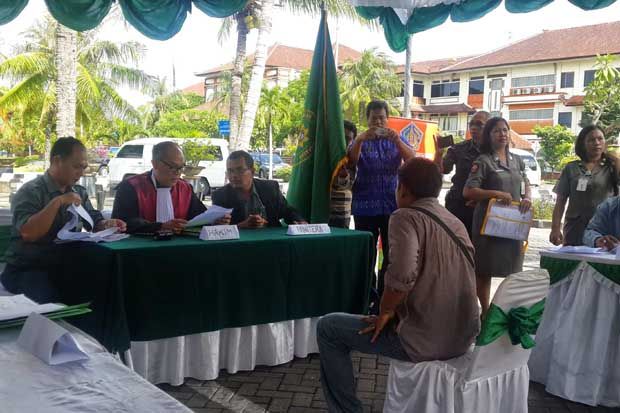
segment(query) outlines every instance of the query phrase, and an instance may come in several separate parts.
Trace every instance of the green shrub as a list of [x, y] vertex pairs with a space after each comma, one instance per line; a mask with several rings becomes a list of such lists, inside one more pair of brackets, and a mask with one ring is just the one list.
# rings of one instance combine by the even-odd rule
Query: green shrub
[[211, 161], [216, 160], [216, 156], [219, 148], [213, 145], [207, 144], [195, 139], [185, 139], [181, 146], [184, 154], [187, 165], [197, 167], [200, 161]]
[[39, 156], [37, 155], [33, 155], [29, 156], [19, 157], [15, 158], [13, 166], [17, 168], [22, 167], [32, 162], [33, 161], [39, 160]]
[[554, 203], [551, 201], [537, 199], [532, 202], [532, 209], [533, 219], [544, 220], [551, 220], [553, 215]]
[[275, 172], [275, 178], [281, 179], [285, 182], [289, 182], [292, 172], [292, 166], [285, 166]]

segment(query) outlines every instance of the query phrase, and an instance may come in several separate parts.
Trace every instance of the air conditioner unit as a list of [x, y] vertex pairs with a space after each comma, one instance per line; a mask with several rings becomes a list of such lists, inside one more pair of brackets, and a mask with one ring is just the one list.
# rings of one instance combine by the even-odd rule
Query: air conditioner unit
[[522, 89], [516, 88], [512, 90], [512, 94], [515, 95], [521, 95], [522, 93]]
[[545, 87], [545, 92], [549, 93], [553, 93], [555, 89], [555, 87], [553, 86], [549, 86]]
[[532, 93], [534, 94], [538, 94], [542, 93], [543, 89], [540, 87], [535, 87], [537, 88], [533, 88]]
[[522, 89], [522, 91], [523, 93], [521, 94], [530, 94], [532, 93], [532, 89], [530, 88], [526, 88]]

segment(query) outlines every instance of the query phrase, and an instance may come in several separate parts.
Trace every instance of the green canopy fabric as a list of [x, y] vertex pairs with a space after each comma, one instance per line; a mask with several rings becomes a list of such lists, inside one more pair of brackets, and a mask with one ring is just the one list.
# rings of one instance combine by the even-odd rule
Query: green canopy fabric
[[[127, 21], [147, 37], [158, 40], [167, 40], [176, 34], [181, 28], [187, 16], [192, 10], [192, 5], [209, 16], [220, 18], [227, 17], [244, 9], [249, 0], [117, 0]], [[108, 13], [114, 0], [45, 0], [46, 4], [51, 15], [59, 22], [65, 26], [77, 31], [83, 31], [92, 29], [99, 25]], [[17, 17], [27, 4], [29, 0], [1, 0], [0, 5], [0, 24], [5, 24]]]
[[[366, 4], [376, 4], [376, 6], [360, 6], [356, 7], [358, 14], [367, 19], [378, 19], [383, 27], [387, 42], [391, 49], [397, 52], [406, 50], [408, 37], [412, 34], [424, 31], [442, 24], [449, 18], [455, 22], [465, 22], [479, 19], [500, 5], [501, 0], [463, 0], [456, 3], [452, 0], [410, 0], [412, 6], [407, 9], [409, 18], [403, 23], [392, 5], [397, 4], [400, 8], [407, 1], [379, 0], [349, 0], [353, 5]], [[507, 11], [514, 13], [525, 13], [537, 10], [553, 2], [553, 0], [505, 0], [504, 3]], [[617, 0], [568, 0], [574, 5], [584, 10], [591, 10], [603, 8], [612, 4]]]

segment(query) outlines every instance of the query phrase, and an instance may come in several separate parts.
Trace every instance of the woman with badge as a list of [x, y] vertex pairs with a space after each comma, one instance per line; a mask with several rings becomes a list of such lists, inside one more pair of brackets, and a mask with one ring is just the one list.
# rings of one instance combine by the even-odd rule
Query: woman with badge
[[[563, 169], [559, 180], [554, 188], [557, 198], [552, 217], [552, 228], [549, 240], [555, 245], [584, 245], [582, 240], [585, 229], [595, 212], [597, 206], [607, 198], [618, 195], [618, 159], [606, 152], [606, 146], [604, 134], [600, 127], [593, 124], [582, 129], [575, 143], [575, 153], [580, 159], [568, 163]], [[561, 222], [564, 215], [564, 225], [562, 232], [561, 228]], [[566, 205], [568, 199], [568, 208], [564, 214]]]
[[491, 277], [501, 277], [521, 271], [523, 262], [522, 242], [517, 240], [480, 235], [490, 198], [508, 204], [514, 201], [520, 202], [520, 212], [527, 212], [531, 206], [529, 182], [525, 173], [525, 164], [519, 156], [509, 152], [510, 138], [510, 129], [507, 121], [500, 117], [493, 117], [486, 122], [482, 135], [482, 140], [480, 148], [481, 154], [474, 162], [463, 191], [463, 198], [477, 202], [474, 213], [472, 229], [472, 240], [475, 247], [476, 281], [477, 293], [482, 309], [482, 318], [489, 309]]

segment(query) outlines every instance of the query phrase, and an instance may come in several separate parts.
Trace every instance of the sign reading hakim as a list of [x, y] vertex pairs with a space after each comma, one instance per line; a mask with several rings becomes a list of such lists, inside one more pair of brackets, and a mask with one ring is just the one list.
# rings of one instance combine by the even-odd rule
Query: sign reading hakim
[[305, 217], [312, 223], [328, 223], [330, 207], [330, 194], [332, 177], [341, 162], [345, 161], [346, 149], [342, 113], [336, 69], [327, 22], [326, 13], [323, 11], [314, 52], [305, 103], [304, 131], [293, 160], [293, 169], [288, 192], [288, 201]]

